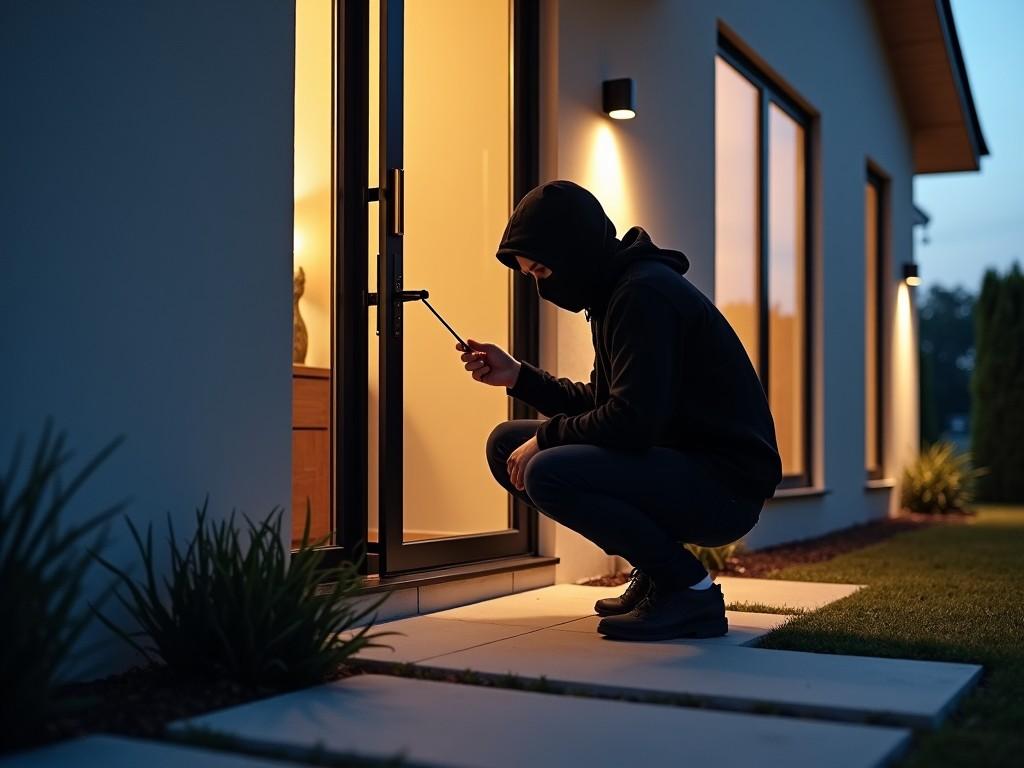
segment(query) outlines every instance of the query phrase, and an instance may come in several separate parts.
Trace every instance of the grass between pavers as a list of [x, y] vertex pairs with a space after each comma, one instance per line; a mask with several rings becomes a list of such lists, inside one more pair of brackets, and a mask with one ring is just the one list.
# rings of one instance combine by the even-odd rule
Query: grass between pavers
[[865, 584], [869, 586], [840, 601], [795, 618], [762, 638], [759, 647], [802, 651], [974, 663], [984, 666], [982, 683], [964, 698], [957, 710], [938, 731], [919, 734], [915, 746], [900, 765], [936, 767], [1020, 764], [1024, 750], [1024, 506], [980, 506], [977, 518], [968, 525], [940, 525], [901, 535], [823, 563], [787, 568], [773, 575], [780, 579]]

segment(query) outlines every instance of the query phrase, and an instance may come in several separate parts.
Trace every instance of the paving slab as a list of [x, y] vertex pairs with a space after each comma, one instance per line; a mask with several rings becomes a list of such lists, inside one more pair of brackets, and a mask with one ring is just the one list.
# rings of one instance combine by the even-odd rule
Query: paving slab
[[727, 604], [745, 603], [750, 604], [761, 604], [784, 610], [803, 611], [816, 610], [830, 603], [846, 597], [861, 589], [864, 585], [808, 582], [720, 576], [715, 579], [721, 585]]
[[[400, 631], [401, 635], [390, 635], [375, 641], [392, 647], [364, 648], [354, 657], [359, 659], [401, 663], [418, 661], [437, 656], [474, 647], [531, 631], [529, 627], [462, 621], [447, 621], [434, 618], [430, 615], [426, 615], [377, 624], [370, 630], [370, 634], [379, 631]], [[353, 632], [344, 632], [341, 638], [351, 636]]]
[[715, 708], [762, 711], [767, 706], [780, 713], [839, 720], [884, 722], [922, 727], [935, 727], [977, 679], [982, 669], [977, 665], [834, 655], [763, 649], [697, 642], [619, 642], [588, 633], [548, 628], [427, 660], [420, 665], [439, 670], [469, 670], [496, 676], [512, 675], [548, 681], [581, 693], [646, 695], [656, 699], [679, 694]]
[[[593, 615], [595, 600], [621, 595], [623, 587], [594, 587], [571, 584], [560, 584], [425, 614], [437, 619], [471, 621], [537, 628], [545, 628]], [[862, 587], [858, 585], [718, 577], [727, 603], [767, 605], [782, 610], [790, 609], [796, 612], [814, 610], [856, 592]]]
[[[364, 648], [353, 658], [363, 661], [413, 663], [503, 640], [522, 634], [545, 628], [522, 624], [496, 624], [479, 621], [437, 619], [436, 613], [376, 624], [371, 632], [399, 632], [399, 635], [389, 635], [376, 641], [391, 647]], [[729, 620], [729, 631], [727, 635], [716, 638], [670, 641], [739, 645], [750, 645], [792, 617], [781, 614], [764, 614], [729, 611], [727, 615]], [[592, 615], [552, 625], [553, 630], [596, 634], [600, 616]], [[353, 632], [342, 633], [343, 638], [351, 636]], [[544, 617], [536, 617], [539, 622]]]
[[883, 764], [904, 749], [910, 734], [904, 729], [804, 721], [795, 719], [555, 695], [377, 675], [359, 675], [330, 684], [244, 705], [172, 725], [172, 729], [204, 725], [254, 744], [305, 746], [320, 744], [326, 752], [354, 753], [369, 757], [389, 757], [399, 753], [416, 763], [473, 768], [562, 768], [569, 764], [597, 768], [637, 765], [704, 764], [724, 768], [746, 768], [751, 765], [828, 766], [832, 768], [856, 768]]
[[159, 742], [100, 735], [71, 740], [27, 752], [18, 753], [0, 760], [0, 768], [83, 768], [94, 766], [105, 768], [181, 768], [185, 765], [189, 768], [286, 768], [296, 763], [264, 759], [218, 751], [201, 749]]
[[[794, 617], [786, 614], [771, 614], [731, 611], [726, 611], [730, 631], [725, 636], [712, 638], [671, 640], [664, 642], [679, 643], [724, 644], [738, 646], [744, 646], [754, 644], [767, 633]], [[551, 629], [558, 631], [569, 631], [596, 634], [601, 617], [594, 615], [553, 626]]]
[[620, 595], [623, 587], [589, 587], [571, 584], [561, 584], [501, 597], [427, 614], [436, 619], [469, 621], [535, 628], [544, 628], [594, 614], [594, 604], [598, 599]]

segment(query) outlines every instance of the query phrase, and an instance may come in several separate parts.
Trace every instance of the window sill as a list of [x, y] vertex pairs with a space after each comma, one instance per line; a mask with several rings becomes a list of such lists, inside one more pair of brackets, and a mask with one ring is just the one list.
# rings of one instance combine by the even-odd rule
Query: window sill
[[777, 500], [821, 497], [832, 492], [830, 488], [814, 486], [807, 486], [805, 487], [794, 487], [777, 489], [773, 497], [767, 500], [767, 503]]
[[561, 560], [557, 557], [539, 556], [521, 556], [491, 560], [437, 569], [417, 571], [383, 578], [373, 575], [364, 577], [363, 585], [357, 594], [366, 594], [410, 588], [416, 588], [434, 584], [467, 579], [488, 575], [513, 571], [519, 571], [556, 565]]
[[865, 490], [871, 490], [890, 489], [896, 487], [896, 482], [895, 478], [880, 478], [876, 479], [871, 479], [866, 481], [865, 486]]

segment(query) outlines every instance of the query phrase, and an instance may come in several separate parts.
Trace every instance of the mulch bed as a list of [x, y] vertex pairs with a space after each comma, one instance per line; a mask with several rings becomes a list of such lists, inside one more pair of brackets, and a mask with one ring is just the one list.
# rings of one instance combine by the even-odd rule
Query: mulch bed
[[[928, 515], [905, 513], [900, 516], [869, 522], [827, 534], [822, 537], [780, 545], [756, 551], [740, 551], [728, 559], [726, 568], [715, 572], [713, 576], [767, 577], [789, 566], [810, 564], [830, 560], [840, 555], [875, 544], [898, 534], [940, 524], [960, 524], [972, 521], [972, 516], [965, 514]], [[629, 579], [629, 572], [623, 572], [589, 580], [583, 583], [590, 586], [617, 586], [625, 584]]]
[[[102, 732], [139, 737], [160, 737], [166, 725], [180, 719], [191, 717], [279, 694], [284, 691], [273, 688], [241, 685], [230, 681], [182, 677], [161, 666], [154, 666], [137, 667], [123, 673], [92, 681], [68, 685], [60, 689], [57, 704], [69, 708], [66, 715], [55, 717], [45, 724], [43, 732], [23, 747], [36, 746], [51, 742]], [[350, 668], [344, 668], [332, 679], [338, 679], [360, 673]]]

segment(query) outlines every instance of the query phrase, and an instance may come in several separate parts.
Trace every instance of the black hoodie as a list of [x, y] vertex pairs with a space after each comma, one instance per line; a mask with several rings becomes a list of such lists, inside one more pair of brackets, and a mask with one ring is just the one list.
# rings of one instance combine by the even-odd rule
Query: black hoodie
[[517, 254], [550, 268], [551, 276], [537, 280], [539, 295], [571, 311], [586, 310], [596, 355], [589, 384], [556, 377], [524, 361], [510, 395], [531, 405], [548, 418], [536, 432], [540, 449], [566, 444], [583, 443], [636, 453], [657, 445], [710, 456], [728, 485], [757, 498], [771, 498], [782, 476], [773, 421], [762, 385], [737, 335], [715, 305], [684, 276], [690, 265], [684, 253], [657, 247], [641, 227], [630, 228], [621, 240], [615, 237], [615, 228], [592, 193], [569, 181], [556, 181], [536, 187], [521, 200], [510, 218], [496, 256], [506, 266], [518, 270]]

